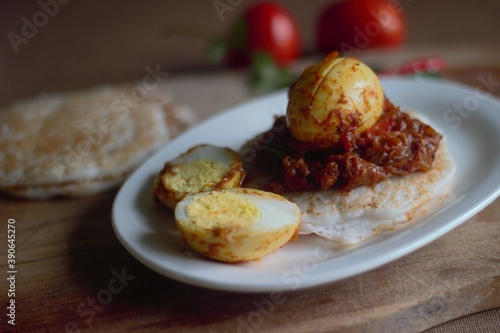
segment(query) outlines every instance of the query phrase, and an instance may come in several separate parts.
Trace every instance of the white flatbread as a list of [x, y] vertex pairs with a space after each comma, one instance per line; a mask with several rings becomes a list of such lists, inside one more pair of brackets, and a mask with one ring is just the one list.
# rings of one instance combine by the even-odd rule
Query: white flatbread
[[134, 85], [101, 86], [79, 91], [37, 96], [31, 99], [20, 101], [0, 111], [0, 189], [15, 196], [44, 199], [59, 195], [70, 196], [82, 196], [97, 193], [118, 186], [127, 176], [134, 169], [152, 153], [167, 142], [173, 134], [177, 133], [195, 119], [189, 109], [176, 106], [172, 101], [171, 95], [163, 89], [158, 88], [144, 95], [132, 97]]
[[[442, 138], [432, 168], [429, 172], [419, 172], [404, 176], [394, 176], [373, 186], [362, 186], [348, 192], [335, 190], [328, 190], [287, 192], [280, 194], [299, 206], [301, 213], [301, 220], [299, 234], [315, 234], [335, 241], [341, 244], [354, 244], [366, 239], [384, 230], [391, 230], [401, 223], [408, 222], [414, 215], [417, 210], [434, 198], [438, 198], [446, 195], [456, 170], [456, 166], [453, 160], [445, 137]], [[262, 189], [269, 177], [261, 175], [254, 174], [251, 181], [244, 186]], [[421, 116], [414, 113], [408, 112], [413, 117], [429, 124], [429, 121]]]
[[336, 241], [343, 244], [352, 244], [357, 243], [378, 233], [383, 230], [394, 229], [397, 224], [409, 221], [414, 215], [416, 210], [431, 199], [447, 193], [448, 186], [453, 178], [456, 168], [453, 162], [446, 142], [441, 142], [433, 165], [433, 169], [427, 172], [419, 172], [409, 175], [392, 177], [373, 186], [362, 186], [348, 192], [326, 190], [322, 191], [298, 192], [284, 193], [282, 195], [299, 206], [301, 213], [300, 235], [313, 233]]

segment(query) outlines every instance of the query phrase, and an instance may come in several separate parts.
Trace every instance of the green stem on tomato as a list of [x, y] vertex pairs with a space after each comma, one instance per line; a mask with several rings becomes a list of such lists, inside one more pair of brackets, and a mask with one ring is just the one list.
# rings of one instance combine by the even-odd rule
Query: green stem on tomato
[[250, 83], [251, 88], [257, 92], [263, 93], [285, 88], [288, 87], [298, 79], [298, 75], [292, 73], [277, 65], [268, 53], [260, 51], [262, 52], [257, 52], [252, 55], [252, 59]]

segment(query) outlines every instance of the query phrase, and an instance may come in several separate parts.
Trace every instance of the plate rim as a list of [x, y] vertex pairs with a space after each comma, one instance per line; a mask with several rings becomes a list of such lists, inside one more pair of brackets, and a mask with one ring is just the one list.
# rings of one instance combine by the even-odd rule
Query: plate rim
[[[286, 90], [281, 90], [274, 93], [254, 98], [224, 110], [202, 121], [181, 134], [142, 163], [140, 167], [133, 172], [122, 186], [115, 197], [112, 208], [112, 223], [114, 232], [120, 242], [130, 254], [147, 267], [165, 276], [184, 283], [206, 288], [230, 291], [247, 292], [266, 292], [301, 289], [336, 281], [377, 268], [414, 251], [426, 245], [450, 231], [479, 212], [500, 196], [500, 185], [490, 191], [489, 195], [466, 212], [452, 221], [444, 224], [425, 237], [420, 237], [405, 246], [400, 246], [382, 256], [378, 255], [378, 260], [367, 267], [365, 262], [358, 262], [343, 270], [343, 274], [337, 275], [334, 279], [329, 279], [329, 274], [317, 274], [315, 279], [309, 279], [301, 282], [299, 288], [283, 288], [282, 282], [246, 284], [219, 282], [198, 276], [182, 274], [177, 271], [161, 266], [145, 257], [124, 238], [121, 233], [116, 213], [118, 204], [124, 195], [124, 190], [134, 177], [138, 177], [143, 166], [177, 142], [181, 142], [202, 129], [216, 123], [231, 113], [235, 113], [245, 107], [282, 97]], [[463, 92], [472, 92], [471, 87], [455, 81], [421, 78], [417, 79], [402, 77], [393, 77], [389, 78], [381, 78], [382, 85], [401, 82], [414, 84], [435, 85], [452, 89], [457, 89]], [[500, 108], [500, 101], [490, 95], [487, 99]], [[329, 261], [318, 263], [319, 267], [327, 265]]]

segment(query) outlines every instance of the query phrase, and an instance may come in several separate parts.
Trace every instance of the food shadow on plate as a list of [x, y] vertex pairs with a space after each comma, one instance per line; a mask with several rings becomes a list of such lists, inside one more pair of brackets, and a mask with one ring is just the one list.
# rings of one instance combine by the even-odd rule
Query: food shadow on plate
[[190, 256], [199, 256], [186, 245], [182, 239], [176, 227], [174, 213], [169, 209], [160, 205], [154, 201], [152, 189], [153, 189], [153, 181], [157, 174], [151, 174], [144, 183], [138, 192], [134, 202], [136, 210], [140, 213], [142, 222], [148, 226], [152, 231], [141, 236], [140, 240], [148, 247], [159, 253], [175, 252], [184, 253]]
[[[140, 241], [148, 248], [158, 254], [167, 256], [173, 254], [193, 260], [213, 261], [197, 253], [188, 246], [182, 239], [175, 225], [174, 213], [170, 210], [157, 204], [153, 199], [152, 186], [156, 174], [150, 174], [138, 192], [135, 201], [136, 210], [140, 213], [142, 222], [149, 226], [151, 232], [140, 235]], [[291, 267], [303, 261], [314, 260], [318, 263], [337, 259], [348, 254], [364, 249], [393, 236], [396, 233], [392, 230], [380, 233], [375, 237], [353, 245], [343, 245], [334, 241], [315, 235], [299, 235], [297, 240], [287, 244], [273, 253], [257, 260], [238, 264], [236, 265], [258, 268], [282, 268]]]
[[153, 182], [157, 174], [151, 174], [138, 191], [134, 201], [136, 211], [140, 213], [142, 222], [144, 223], [153, 229], [159, 231], [170, 231], [171, 229], [175, 229], [175, 221], [173, 212], [167, 208], [156, 203], [153, 196]]
[[[394, 237], [400, 237], [411, 232], [417, 226], [440, 207], [433, 200], [434, 206], [421, 208], [411, 221], [401, 224], [396, 229], [382, 231], [373, 237], [353, 245], [342, 245], [334, 241], [314, 235], [299, 235], [298, 239], [287, 244], [273, 253], [261, 259], [245, 263], [237, 264], [256, 268], [267, 268], [290, 267], [299, 262], [315, 259], [317, 263], [326, 261], [337, 260], [346, 255], [359, 251], [365, 251], [378, 243], [385, 242]], [[141, 242], [156, 253], [167, 256], [173, 254], [189, 259], [213, 261], [197, 253], [188, 246], [182, 239], [176, 227], [174, 215], [172, 211], [157, 204], [153, 198], [152, 190], [155, 174], [150, 174], [146, 179], [137, 193], [134, 201], [136, 210], [140, 213], [142, 222], [149, 227], [152, 231], [139, 236]], [[444, 201], [439, 201], [442, 205]]]

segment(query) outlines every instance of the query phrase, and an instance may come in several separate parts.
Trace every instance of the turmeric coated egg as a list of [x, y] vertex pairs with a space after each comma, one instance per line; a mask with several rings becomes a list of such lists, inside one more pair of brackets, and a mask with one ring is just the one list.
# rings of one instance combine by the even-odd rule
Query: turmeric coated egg
[[375, 124], [381, 115], [384, 103], [384, 96], [381, 84], [375, 73], [368, 67], [360, 61], [351, 57], [347, 58], [337, 57], [336, 53], [328, 55], [320, 64], [306, 68], [298, 80], [289, 90], [289, 100], [286, 113], [287, 125], [293, 136], [298, 140], [314, 144], [319, 147], [328, 147], [338, 142], [344, 133], [349, 132], [360, 134]]
[[297, 237], [300, 219], [300, 212], [298, 206], [283, 197], [276, 194], [255, 189], [239, 188], [201, 192], [189, 195], [177, 204], [175, 211], [176, 225], [183, 239], [192, 249], [205, 256], [215, 260], [229, 263], [250, 261], [271, 253]]
[[245, 177], [245, 173], [242, 162], [238, 154], [231, 149], [206, 144], [196, 146], [190, 149], [176, 158], [166, 163], [163, 168], [154, 180], [153, 189], [153, 196], [156, 201], [173, 210], [179, 201], [183, 199], [186, 195], [203, 191], [226, 188], [237, 187], [241, 185]]

